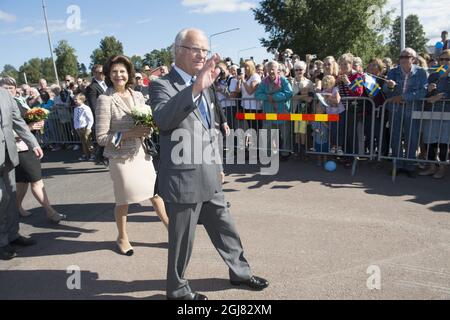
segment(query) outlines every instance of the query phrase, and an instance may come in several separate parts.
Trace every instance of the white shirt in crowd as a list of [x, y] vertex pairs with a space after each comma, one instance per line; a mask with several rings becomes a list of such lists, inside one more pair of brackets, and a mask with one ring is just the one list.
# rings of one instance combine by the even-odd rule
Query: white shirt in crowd
[[[236, 92], [237, 88], [238, 81], [234, 77], [229, 80], [229, 81], [225, 80], [221, 80], [219, 81], [219, 85], [224, 92], [226, 88], [229, 93], [233, 93]], [[219, 101], [222, 107], [228, 107], [237, 105], [235, 100], [231, 100], [221, 92], [217, 92], [216, 94]]]
[[94, 119], [93, 114], [91, 110], [87, 105], [83, 104], [79, 106], [77, 106], [74, 110], [74, 127], [76, 130], [84, 128], [91, 129], [94, 123]]
[[[242, 106], [247, 110], [262, 110], [261, 105], [259, 101], [253, 100], [252, 101], [243, 99], [255, 99], [255, 91], [254, 93], [250, 95], [246, 90], [245, 86], [243, 84], [241, 87], [242, 97], [243, 101], [242, 102]], [[250, 86], [252, 82], [256, 81], [259, 85], [262, 81], [260, 76], [258, 73], [254, 73], [246, 82], [247, 85]]]
[[106, 81], [100, 81], [94, 78], [95, 80], [104, 90], [106, 93], [107, 88], [108, 88], [105, 82]]

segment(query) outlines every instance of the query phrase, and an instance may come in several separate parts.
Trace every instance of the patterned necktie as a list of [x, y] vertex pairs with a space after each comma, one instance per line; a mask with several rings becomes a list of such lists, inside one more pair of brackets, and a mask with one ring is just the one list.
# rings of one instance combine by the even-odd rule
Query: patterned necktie
[[[203, 120], [204, 123], [207, 128], [210, 128], [210, 117], [209, 113], [207, 109], [207, 104], [203, 95], [202, 93], [200, 99], [200, 102], [198, 108], [202, 116]], [[191, 78], [191, 85], [195, 82], [196, 78], [195, 76]]]

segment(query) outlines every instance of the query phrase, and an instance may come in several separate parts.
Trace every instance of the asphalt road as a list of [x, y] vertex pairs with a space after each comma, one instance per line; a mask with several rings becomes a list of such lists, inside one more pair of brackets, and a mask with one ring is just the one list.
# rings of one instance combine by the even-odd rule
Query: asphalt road
[[[380, 169], [370, 162], [361, 162], [356, 176], [352, 177], [347, 169], [340, 167], [333, 173], [327, 173], [312, 161], [307, 163], [295, 160], [282, 163], [278, 176], [259, 176], [256, 166], [231, 166], [227, 168], [227, 182], [224, 187], [249, 261], [255, 274], [267, 278], [271, 287], [261, 292], [237, 289], [229, 284], [227, 267], [213, 247], [203, 227], [198, 226], [193, 254], [186, 275], [193, 289], [205, 294], [211, 299], [277, 299], [450, 299], [450, 176], [438, 181], [425, 177], [411, 179], [401, 174], [393, 184], [386, 165]], [[165, 287], [167, 252], [167, 232], [153, 211], [149, 201], [132, 207], [129, 219], [129, 236], [135, 249], [134, 257], [118, 255], [115, 248], [116, 229], [114, 221], [112, 184], [107, 169], [92, 163], [75, 161], [79, 155], [72, 151], [48, 153], [42, 166], [48, 193], [56, 209], [68, 216], [68, 220], [58, 225], [48, 223], [42, 210], [29, 193], [24, 206], [34, 213], [32, 217], [21, 219], [21, 232], [38, 240], [37, 246], [19, 249], [19, 257], [9, 261], [0, 261], [0, 299], [165, 299]], [[80, 281], [76, 283], [73, 272], [74, 266], [80, 270]], [[69, 290], [67, 282], [81, 288]]]

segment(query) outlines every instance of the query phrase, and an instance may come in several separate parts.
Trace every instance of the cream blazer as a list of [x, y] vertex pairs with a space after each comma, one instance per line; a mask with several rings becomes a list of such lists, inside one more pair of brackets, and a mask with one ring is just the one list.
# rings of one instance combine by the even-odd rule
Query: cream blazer
[[[111, 88], [108, 89], [104, 95], [100, 95], [97, 101], [97, 106], [95, 111], [96, 117], [96, 138], [99, 145], [105, 147], [104, 152], [104, 156], [108, 158], [129, 158], [137, 154], [139, 149], [142, 145], [142, 140], [138, 138], [122, 140], [120, 147], [116, 148], [112, 142], [115, 134], [119, 132], [123, 133], [129, 131], [135, 127], [131, 114], [131, 110], [118, 94]], [[142, 93], [128, 89], [132, 95], [134, 106], [145, 106], [146, 101]]]

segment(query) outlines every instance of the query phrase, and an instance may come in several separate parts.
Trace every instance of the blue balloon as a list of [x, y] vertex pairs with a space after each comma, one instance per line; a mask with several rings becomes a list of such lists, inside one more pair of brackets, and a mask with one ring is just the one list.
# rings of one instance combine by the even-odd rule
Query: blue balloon
[[440, 42], [437, 42], [435, 47], [437, 48], [435, 49], [442, 49], [444, 45], [443, 44], [443, 43], [439, 41]]
[[333, 161], [327, 161], [325, 165], [325, 169], [330, 172], [332, 172], [336, 170], [337, 166], [335, 162]]

